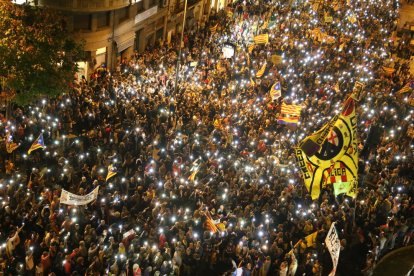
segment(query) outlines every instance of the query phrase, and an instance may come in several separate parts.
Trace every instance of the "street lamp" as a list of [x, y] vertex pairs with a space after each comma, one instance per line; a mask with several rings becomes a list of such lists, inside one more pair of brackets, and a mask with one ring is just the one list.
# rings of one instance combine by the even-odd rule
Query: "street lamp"
[[177, 60], [176, 71], [175, 90], [174, 88], [175, 93], [177, 93], [178, 87], [179, 69], [181, 60], [182, 51], [182, 48], [184, 33], [186, 19], [187, 5], [187, 0], [185, 0], [184, 13], [183, 23], [182, 26], [180, 42], [179, 47], [179, 52]]

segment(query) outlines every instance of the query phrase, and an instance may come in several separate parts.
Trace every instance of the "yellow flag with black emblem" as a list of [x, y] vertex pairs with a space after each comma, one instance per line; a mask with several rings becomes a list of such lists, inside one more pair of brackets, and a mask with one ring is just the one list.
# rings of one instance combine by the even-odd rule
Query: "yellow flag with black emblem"
[[[324, 126], [312, 136], [316, 141], [327, 133], [326, 138], [322, 139], [321, 146], [319, 150], [311, 156], [308, 156], [302, 148], [303, 141], [295, 150], [296, 159], [299, 166], [306, 186], [313, 200], [319, 197], [320, 191], [325, 185], [335, 183], [340, 180], [345, 182], [351, 181], [357, 179], [358, 163], [356, 130], [357, 126], [357, 121], [355, 111], [355, 101], [351, 96], [344, 103], [342, 112], [333, 120]], [[341, 176], [346, 176], [346, 179]]]

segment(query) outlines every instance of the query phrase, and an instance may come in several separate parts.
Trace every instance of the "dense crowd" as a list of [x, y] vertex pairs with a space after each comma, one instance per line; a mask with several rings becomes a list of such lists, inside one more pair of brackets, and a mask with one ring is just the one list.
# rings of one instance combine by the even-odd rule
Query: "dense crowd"
[[[281, 275], [328, 275], [333, 266], [330, 255], [323, 243], [333, 221], [342, 241], [337, 275], [370, 275], [377, 261], [386, 253], [395, 248], [412, 244], [414, 208], [413, 107], [408, 104], [411, 92], [396, 93], [412, 79], [407, 59], [407, 38], [398, 39], [395, 33], [399, 6], [398, 1], [337, 1], [325, 5], [304, 4], [293, 1], [270, 1], [234, 3], [231, 10], [213, 15], [206, 24], [189, 29], [185, 36], [180, 69], [180, 81], [176, 90], [175, 79], [178, 39], [160, 45], [121, 62], [115, 73], [102, 70], [74, 85], [72, 92], [55, 99], [45, 99], [32, 106], [15, 108], [11, 118], [2, 118], [1, 135], [10, 134], [20, 146], [11, 154], [2, 148], [0, 191], [0, 230], [2, 269], [8, 275], [238, 275]], [[335, 197], [331, 185], [325, 187], [317, 200], [312, 201], [295, 163], [294, 146], [329, 120], [337, 111], [357, 80], [366, 84], [357, 106], [360, 153], [358, 193], [355, 199], [342, 195]], [[81, 196], [100, 186], [97, 200], [85, 206], [69, 206], [59, 203], [61, 188]], [[276, 123], [282, 101], [303, 106], [300, 122], [296, 127]], [[269, 43], [258, 45], [248, 54], [253, 35], [269, 32]], [[46, 146], [27, 155], [27, 149], [42, 131]], [[277, 80], [282, 84], [282, 97], [272, 102], [268, 91]], [[222, 58], [223, 43], [235, 45], [234, 57]], [[310, 31], [317, 28], [335, 41], [318, 41]], [[296, 243], [316, 230], [318, 234], [315, 244]], [[205, 223], [210, 214], [220, 231], [212, 233]], [[105, 181], [108, 165], [116, 167], [117, 175]], [[266, 60], [267, 68], [261, 79], [254, 76]], [[272, 63], [271, 55], [282, 56], [282, 63]], [[332, 16], [332, 22], [325, 23], [325, 16]]]

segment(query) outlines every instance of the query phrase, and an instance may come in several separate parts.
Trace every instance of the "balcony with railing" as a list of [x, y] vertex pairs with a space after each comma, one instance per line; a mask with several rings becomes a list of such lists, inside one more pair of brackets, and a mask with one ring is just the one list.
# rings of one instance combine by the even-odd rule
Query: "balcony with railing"
[[75, 12], [91, 12], [106, 11], [118, 9], [125, 7], [136, 2], [135, 0], [39, 0], [39, 4], [42, 6], [46, 6], [60, 10], [70, 11]]

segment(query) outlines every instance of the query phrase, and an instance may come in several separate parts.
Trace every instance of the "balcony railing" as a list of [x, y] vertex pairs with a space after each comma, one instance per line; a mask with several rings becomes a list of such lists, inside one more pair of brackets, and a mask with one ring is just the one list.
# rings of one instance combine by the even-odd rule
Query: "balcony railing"
[[39, 0], [39, 5], [46, 6], [62, 10], [78, 12], [88, 12], [105, 11], [119, 9], [130, 5], [131, 0]]

